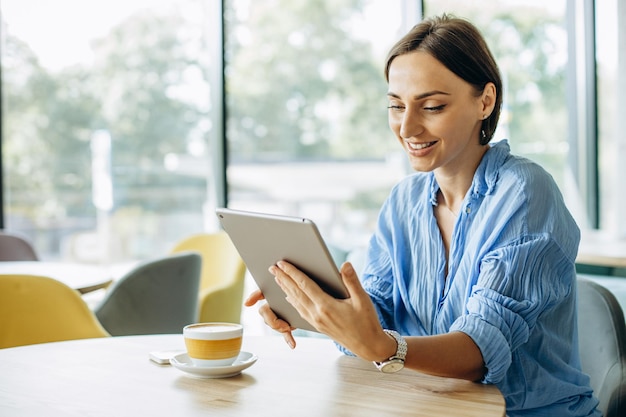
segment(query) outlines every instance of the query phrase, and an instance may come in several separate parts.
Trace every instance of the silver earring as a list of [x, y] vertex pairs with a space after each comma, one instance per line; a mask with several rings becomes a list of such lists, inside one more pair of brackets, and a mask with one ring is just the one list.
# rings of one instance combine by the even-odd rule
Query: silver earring
[[481, 132], [481, 139], [484, 140], [486, 139], [486, 133], [484, 129], [482, 129]]

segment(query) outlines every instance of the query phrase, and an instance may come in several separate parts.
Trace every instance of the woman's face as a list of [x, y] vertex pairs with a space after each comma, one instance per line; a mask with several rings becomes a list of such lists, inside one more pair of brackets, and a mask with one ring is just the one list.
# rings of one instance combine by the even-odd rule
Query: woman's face
[[388, 92], [389, 108], [388, 115], [390, 127], [408, 155], [413, 169], [423, 172], [437, 170], [444, 171], [452, 175], [458, 172], [464, 172], [464, 168], [471, 169], [471, 175], [488, 147], [479, 144], [479, 137], [482, 120], [491, 113], [495, 100], [495, 88], [490, 82], [481, 95], [477, 95], [474, 87], [453, 73], [428, 53], [418, 51], [398, 56], [392, 62], [389, 69], [389, 88]]

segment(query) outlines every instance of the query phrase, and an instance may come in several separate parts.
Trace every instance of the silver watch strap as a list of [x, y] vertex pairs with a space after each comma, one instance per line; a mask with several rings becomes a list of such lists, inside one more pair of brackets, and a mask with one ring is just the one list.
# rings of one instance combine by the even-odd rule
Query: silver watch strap
[[403, 361], [405, 360], [408, 348], [406, 341], [399, 333], [393, 330], [384, 329], [384, 332], [391, 337], [397, 342], [397, 349], [395, 355], [388, 359], [395, 358], [400, 359]]

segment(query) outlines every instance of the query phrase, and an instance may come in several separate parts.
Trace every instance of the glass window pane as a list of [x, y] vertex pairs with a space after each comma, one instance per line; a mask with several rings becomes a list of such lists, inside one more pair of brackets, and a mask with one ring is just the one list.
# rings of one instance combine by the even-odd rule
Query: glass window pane
[[626, 232], [626, 219], [621, 208], [626, 207], [626, 195], [623, 191], [623, 178], [626, 178], [626, 138], [623, 134], [623, 121], [626, 116], [626, 81], [622, 75], [626, 72], [626, 28], [624, 24], [626, 19], [626, 5], [616, 0], [596, 1], [596, 58], [598, 106], [599, 171], [600, 183], [601, 228], [616, 236], [624, 236]]
[[49, 2], [34, 0], [4, 0], [1, 7], [3, 22], [2, 54], [3, 146], [5, 214], [6, 228], [23, 232], [32, 238], [43, 258], [60, 258], [96, 262], [133, 260], [165, 254], [180, 237], [205, 229], [204, 207], [213, 203], [210, 149], [214, 125], [210, 94], [211, 71], [222, 71], [210, 61], [208, 28], [219, 28], [220, 17], [211, 0], [113, 0], [101, 1], [59, 0]]
[[226, 16], [226, 71], [229, 207], [309, 217], [317, 222], [325, 238], [339, 246], [352, 246], [364, 243], [369, 236], [380, 206], [393, 184], [407, 173], [406, 159], [390, 131], [387, 122], [386, 84], [383, 74], [384, 59], [388, 50], [403, 32], [401, 2], [382, 0], [327, 0], [311, 2], [295, 2], [290, 0], [260, 1], [230, 1]]

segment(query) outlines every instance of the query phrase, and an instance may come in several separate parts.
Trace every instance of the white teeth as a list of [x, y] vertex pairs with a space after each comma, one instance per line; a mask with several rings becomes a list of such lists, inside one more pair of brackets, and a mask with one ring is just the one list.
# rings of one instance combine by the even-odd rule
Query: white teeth
[[435, 142], [419, 143], [413, 143], [407, 142], [408, 145], [411, 149], [418, 150], [426, 148], [432, 145]]

